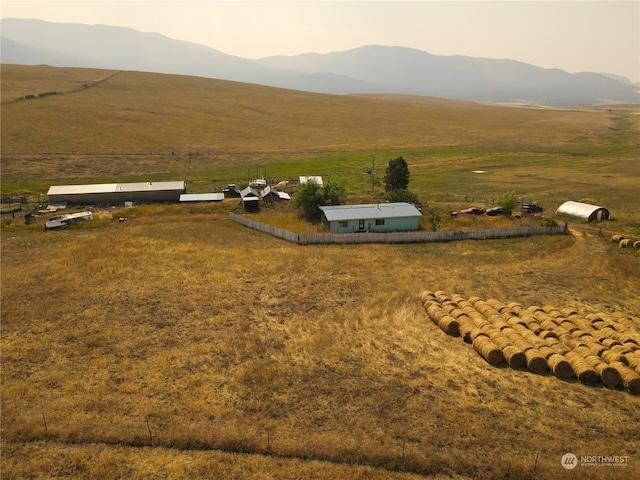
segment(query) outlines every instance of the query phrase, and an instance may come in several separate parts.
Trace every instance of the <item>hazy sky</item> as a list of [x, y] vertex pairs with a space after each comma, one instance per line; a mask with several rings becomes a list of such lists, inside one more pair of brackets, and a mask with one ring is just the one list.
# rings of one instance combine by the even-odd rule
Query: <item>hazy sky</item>
[[35, 18], [55, 22], [101, 24], [130, 27], [145, 32], [158, 32], [172, 38], [203, 44], [229, 54], [250, 58], [311, 52], [324, 53], [349, 49], [369, 44], [412, 47], [438, 55], [463, 55], [493, 58], [508, 58], [547, 68], [559, 68], [572, 73], [584, 71], [612, 73], [625, 76], [633, 81], [640, 81], [640, 1], [577, 1], [567, 0], [545, 1], [373, 1], [369, 0], [351, 1], [226, 1], [210, 0], [188, 1], [139, 0], [96, 1], [92, 0], [60, 1], [0, 1], [1, 18]]

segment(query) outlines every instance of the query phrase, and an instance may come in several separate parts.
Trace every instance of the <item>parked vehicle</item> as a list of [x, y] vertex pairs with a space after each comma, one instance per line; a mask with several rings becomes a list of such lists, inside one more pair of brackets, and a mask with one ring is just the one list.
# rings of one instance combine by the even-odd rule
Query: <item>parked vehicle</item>
[[525, 214], [530, 214], [539, 213], [543, 211], [543, 207], [534, 203], [523, 202], [522, 205], [522, 213]]
[[235, 184], [228, 184], [223, 190], [223, 191], [225, 198], [229, 198], [234, 197], [236, 198], [241, 197], [240, 191], [237, 189]]
[[503, 208], [499, 206], [495, 207], [493, 207], [486, 210], [486, 214], [489, 216], [507, 215], [507, 212], [503, 210]]
[[53, 229], [65, 227], [72, 224], [77, 222], [79, 220], [92, 220], [93, 218], [91, 211], [86, 211], [72, 214], [59, 215], [52, 217], [46, 221], [45, 226], [46, 229]]
[[485, 213], [484, 209], [480, 207], [472, 207], [465, 209], [461, 210], [461, 213], [468, 214], [477, 215], [481, 215]]

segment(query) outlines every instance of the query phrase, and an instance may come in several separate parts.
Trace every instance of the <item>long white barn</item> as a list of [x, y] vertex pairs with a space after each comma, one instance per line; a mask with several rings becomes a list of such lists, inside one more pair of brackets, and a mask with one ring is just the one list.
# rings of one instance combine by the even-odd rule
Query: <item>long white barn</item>
[[181, 194], [186, 193], [186, 183], [182, 181], [169, 181], [165, 182], [148, 182], [126, 183], [97, 184], [77, 185], [51, 186], [48, 191], [49, 203], [86, 204], [113, 204], [122, 203], [126, 201], [137, 202], [179, 202]]

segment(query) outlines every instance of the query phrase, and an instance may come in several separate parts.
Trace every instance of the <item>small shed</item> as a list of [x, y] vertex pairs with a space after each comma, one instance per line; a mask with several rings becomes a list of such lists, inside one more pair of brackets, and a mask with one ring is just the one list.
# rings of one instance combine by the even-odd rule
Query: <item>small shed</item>
[[255, 211], [259, 210], [259, 206], [260, 194], [254, 189], [248, 186], [240, 192], [241, 199], [243, 207], [246, 211]]
[[332, 233], [380, 232], [408, 231], [417, 230], [419, 226], [419, 219], [422, 214], [413, 204], [402, 202], [395, 203], [351, 205], [339, 206], [320, 206], [322, 221], [328, 231]]
[[610, 213], [607, 208], [579, 202], [571, 201], [566, 201], [556, 211], [556, 215], [565, 215], [586, 220], [587, 222], [596, 221], [600, 221], [609, 219]]
[[299, 179], [299, 183], [302, 185], [308, 184], [306, 183], [311, 182], [321, 186], [323, 185], [323, 181], [322, 176], [300, 176]]
[[265, 187], [260, 193], [260, 197], [261, 197], [263, 201], [269, 202], [285, 200], [291, 200], [290, 195], [285, 192], [278, 191], [270, 186]]

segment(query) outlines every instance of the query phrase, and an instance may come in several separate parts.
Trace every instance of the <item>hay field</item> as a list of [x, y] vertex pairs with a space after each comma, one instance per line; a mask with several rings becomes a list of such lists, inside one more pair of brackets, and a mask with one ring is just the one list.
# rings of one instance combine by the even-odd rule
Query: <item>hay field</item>
[[[2, 66], [2, 193], [44, 193], [50, 184], [185, 178], [191, 193], [246, 179], [259, 165], [280, 179], [318, 173], [344, 179], [351, 199], [369, 200], [370, 178], [361, 172], [375, 154], [379, 165], [401, 153], [410, 162], [412, 185], [429, 207], [443, 214], [503, 193], [508, 187], [551, 210], [566, 197], [606, 204], [616, 213], [602, 237], [592, 226], [572, 225], [573, 235], [426, 245], [296, 246], [245, 228], [227, 219], [236, 205], [158, 205], [94, 210], [96, 220], [58, 232], [45, 232], [41, 224], [1, 223], [2, 363], [1, 462], [3, 478], [212, 478], [465, 478], [560, 479], [577, 477], [559, 464], [563, 454], [629, 456], [627, 467], [580, 468], [580, 478], [628, 478], [640, 468], [640, 398], [626, 391], [624, 383], [609, 385], [503, 365], [495, 368], [461, 340], [444, 334], [422, 305], [421, 291], [439, 291], [529, 306], [552, 305], [589, 315], [640, 317], [640, 258], [637, 251], [609, 242], [609, 232], [640, 238], [640, 212], [637, 195], [638, 107], [589, 108], [570, 110], [503, 107], [460, 103], [324, 96], [193, 78], [133, 73], [6, 67]], [[283, 226], [297, 223], [291, 211], [275, 209], [260, 214]], [[444, 228], [472, 228], [488, 218], [443, 219]], [[16, 97], [54, 90], [63, 93], [15, 102]]]
[[[71, 471], [80, 478], [97, 478], [107, 459], [122, 461], [135, 476], [201, 477], [225, 464], [237, 477], [311, 478], [312, 461], [326, 462], [319, 477], [402, 478], [406, 474], [449, 474], [471, 478], [570, 478], [558, 462], [564, 453], [614, 452], [636, 461], [640, 453], [637, 434], [639, 398], [621, 389], [580, 383], [574, 379], [560, 380], [551, 374], [492, 367], [463, 342], [443, 334], [426, 313], [419, 295], [425, 289], [509, 300], [524, 305], [569, 305], [578, 310], [638, 315], [639, 259], [635, 253], [594, 237], [548, 237], [446, 244], [297, 247], [230, 222], [223, 207], [161, 211], [152, 206], [124, 223], [107, 217], [59, 232], [44, 232], [41, 227], [6, 229], [2, 237], [2, 405], [3, 479]], [[622, 478], [630, 470], [584, 469], [582, 478]]]

